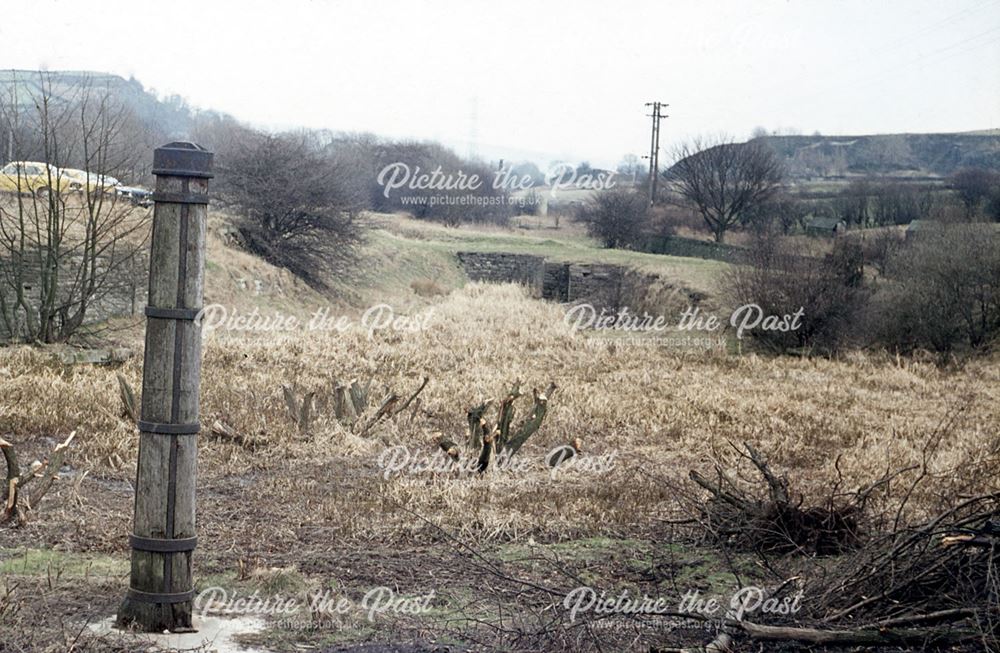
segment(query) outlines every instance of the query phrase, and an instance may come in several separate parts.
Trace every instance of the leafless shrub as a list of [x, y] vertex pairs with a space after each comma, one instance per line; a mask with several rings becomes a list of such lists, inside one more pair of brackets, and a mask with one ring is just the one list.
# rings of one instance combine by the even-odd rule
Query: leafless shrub
[[939, 352], [950, 352], [965, 348], [984, 349], [1000, 334], [1000, 235], [988, 225], [939, 225], [919, 235], [889, 261], [889, 281], [880, 287], [870, 314], [870, 330], [877, 342], [896, 350], [908, 352], [921, 348]]
[[967, 167], [957, 171], [949, 178], [948, 185], [958, 198], [965, 210], [967, 220], [971, 220], [978, 216], [986, 205], [995, 197], [1000, 196], [1000, 174], [993, 171], [980, 168]]
[[870, 186], [871, 196], [869, 201], [871, 222], [880, 225], [900, 225], [927, 218], [931, 215], [935, 204], [933, 191], [929, 186], [902, 183], [897, 181], [885, 180], [873, 182]]
[[706, 226], [699, 214], [694, 210], [674, 204], [660, 204], [650, 208], [649, 229], [650, 235], [655, 237], [672, 236], [683, 230], [693, 233], [704, 233]]
[[273, 264], [286, 268], [318, 289], [325, 289], [333, 272], [354, 261], [355, 250], [361, 239], [359, 207], [350, 190], [344, 186], [338, 165], [322, 154], [306, 134], [287, 134], [273, 135], [245, 130], [241, 140], [228, 157], [220, 159], [220, 195], [236, 209], [239, 215], [238, 225], [245, 248]]
[[589, 235], [597, 239], [605, 248], [625, 248], [635, 245], [640, 239], [648, 218], [649, 202], [645, 195], [632, 189], [624, 188], [613, 188], [595, 194], [588, 203], [581, 207], [577, 215], [577, 220], [585, 224]]
[[857, 243], [839, 239], [833, 253], [826, 255], [794, 248], [773, 235], [765, 235], [755, 239], [748, 251], [746, 264], [732, 268], [726, 275], [726, 284], [736, 306], [755, 304], [767, 315], [790, 315], [801, 312], [797, 329], [757, 331], [752, 334], [755, 343], [767, 350], [778, 352], [806, 349], [818, 352], [834, 352], [850, 340], [853, 319], [863, 304], [865, 293], [862, 288], [861, 253]]
[[[28, 342], [63, 342], [74, 336], [84, 327], [99, 321], [95, 308], [118, 287], [135, 286], [144, 273], [139, 258], [149, 228], [148, 212], [118, 201], [109, 176], [131, 169], [133, 151], [128, 110], [114, 102], [106, 90], [93, 87], [85, 78], [74, 87], [70, 98], [55, 95], [49, 74], [40, 72], [30, 92], [31, 105], [0, 101], [0, 128], [11, 133], [11, 152], [15, 160], [34, 155], [44, 172], [39, 176], [29, 175], [27, 166], [18, 165], [15, 173], [5, 177], [7, 194], [0, 203], [0, 332]], [[78, 176], [70, 176], [67, 168], [79, 168]]]
[[804, 226], [805, 217], [809, 214], [807, 205], [787, 193], [777, 192], [770, 198], [746, 209], [741, 217], [741, 223], [757, 231], [767, 231], [774, 228], [787, 235]]
[[829, 209], [834, 216], [849, 226], [864, 227], [869, 225], [872, 219], [871, 196], [873, 192], [870, 180], [865, 179], [851, 181], [846, 188], [841, 189], [829, 203]]
[[905, 243], [904, 235], [896, 229], [888, 228], [876, 231], [862, 241], [862, 246], [865, 263], [870, 264], [880, 274], [885, 275], [891, 262], [903, 247]]

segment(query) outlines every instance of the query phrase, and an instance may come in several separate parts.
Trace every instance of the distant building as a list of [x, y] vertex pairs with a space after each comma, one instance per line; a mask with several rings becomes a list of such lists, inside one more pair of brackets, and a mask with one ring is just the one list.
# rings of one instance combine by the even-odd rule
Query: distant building
[[811, 216], [806, 218], [805, 223], [805, 233], [812, 236], [835, 236], [845, 231], [847, 226], [845, 222], [836, 218], [826, 217]]

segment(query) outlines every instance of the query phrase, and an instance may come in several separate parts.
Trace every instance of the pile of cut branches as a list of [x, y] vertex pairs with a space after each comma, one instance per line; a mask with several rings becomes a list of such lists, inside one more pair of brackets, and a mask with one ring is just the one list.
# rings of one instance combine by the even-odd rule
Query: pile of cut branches
[[[756, 551], [779, 581], [766, 595], [778, 602], [794, 591], [802, 594], [801, 609], [793, 614], [726, 615], [720, 624], [724, 634], [704, 650], [729, 650], [728, 645], [741, 639], [827, 647], [904, 647], [908, 650], [1000, 650], [1000, 492], [964, 498], [932, 518], [908, 526], [901, 517], [916, 485], [926, 478], [925, 468], [907, 488], [892, 520], [881, 522], [864, 514], [872, 493], [913, 467], [895, 471], [845, 497], [834, 489], [827, 501], [818, 506], [802, 508], [802, 500], [793, 501], [787, 477], [774, 473], [763, 456], [748, 443], [735, 449], [755, 467], [762, 481], [756, 493], [729, 477], [718, 463], [713, 478], [691, 470], [690, 479], [710, 496], [698, 498], [698, 491], [681, 492], [691, 519], [714, 545]], [[804, 582], [799, 575], [783, 579], [781, 568], [804, 552], [815, 569]], [[834, 555], [822, 563], [819, 556]]]
[[966, 499], [923, 523], [898, 529], [870, 540], [859, 550], [841, 558], [824, 574], [805, 584], [804, 591], [810, 597], [808, 616], [828, 627], [847, 628], [860, 633], [876, 630], [879, 636], [869, 635], [872, 643], [948, 646], [965, 642], [982, 644], [984, 650], [1000, 650], [1000, 492]]
[[721, 623], [724, 633], [712, 645], [744, 639], [833, 648], [875, 647], [896, 650], [1000, 651], [1000, 493], [972, 498], [919, 525], [873, 539], [802, 582], [797, 578], [787, 580], [768, 592], [767, 598], [779, 601], [795, 588], [802, 593], [801, 610], [793, 614], [759, 613], [747, 618], [729, 613]]
[[802, 498], [795, 499], [789, 488], [788, 479], [773, 472], [764, 456], [747, 442], [740, 447], [732, 445], [738, 454], [749, 461], [760, 475], [767, 491], [752, 493], [747, 487], [731, 478], [719, 463], [715, 464], [713, 477], [708, 477], [695, 470], [689, 472], [690, 479], [712, 495], [708, 501], [688, 491], [680, 493], [689, 509], [711, 539], [734, 549], [784, 553], [799, 552], [820, 555], [840, 553], [857, 545], [860, 535], [859, 517], [869, 492], [861, 491], [846, 500], [837, 501], [832, 498], [822, 505], [804, 507]]

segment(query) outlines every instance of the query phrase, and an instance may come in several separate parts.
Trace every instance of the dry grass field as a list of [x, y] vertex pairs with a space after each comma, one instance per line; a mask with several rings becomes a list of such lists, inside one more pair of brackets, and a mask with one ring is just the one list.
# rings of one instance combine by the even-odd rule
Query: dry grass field
[[[690, 588], [723, 594], [739, 586], [715, 552], [675, 536], [676, 494], [691, 469], [709, 470], [715, 461], [736, 478], [747, 477], [746, 462], [733, 455], [730, 443], [749, 442], [765, 453], [807, 503], [824, 498], [835, 483], [850, 491], [906, 466], [922, 467], [929, 476], [909, 505], [907, 517], [917, 519], [957, 496], [1000, 489], [1000, 360], [994, 357], [949, 366], [876, 354], [857, 354], [842, 358], [776, 358], [647, 340], [603, 339], [569, 330], [559, 305], [531, 299], [517, 286], [442, 281], [444, 295], [417, 297], [401, 272], [386, 295], [409, 316], [427, 318], [419, 331], [365, 330], [358, 307], [333, 306], [353, 324], [344, 333], [297, 330], [273, 334], [213, 330], [204, 340], [199, 476], [199, 544], [195, 565], [199, 589], [218, 585], [243, 594], [294, 595], [325, 587], [356, 598], [382, 584], [411, 597], [435, 591], [432, 611], [417, 615], [384, 615], [372, 622], [352, 613], [312, 631], [272, 627], [242, 641], [275, 650], [553, 650], [536, 633], [556, 629], [566, 650], [642, 650], [688, 640], [666, 629], [594, 629], [565, 625], [538, 593], [538, 586], [571, 589], [585, 583], [614, 593], [626, 589], [674, 600]], [[90, 635], [83, 624], [112, 616], [128, 582], [128, 548], [138, 436], [120, 401], [117, 374], [141, 388], [141, 355], [119, 366], [63, 366], [48, 350], [21, 346], [0, 349], [0, 435], [16, 444], [24, 460], [40, 458], [71, 431], [78, 433], [59, 482], [24, 525], [0, 529], [0, 650], [134, 650], [141, 645], [127, 637]], [[484, 475], [406, 469], [386, 477], [385, 456], [397, 446], [421, 458], [435, 454], [439, 434], [464, 443], [467, 409], [486, 398], [498, 397], [517, 379], [526, 389], [557, 385], [544, 425], [516, 456], [525, 465]], [[312, 291], [213, 240], [208, 294], [213, 301], [306, 314], [322, 302]], [[333, 387], [354, 377], [408, 396], [425, 376], [431, 378], [416, 408], [376, 423], [367, 433], [332, 417]], [[545, 453], [576, 438], [582, 441], [581, 459], [611, 461], [609, 465], [569, 467], [551, 474]], [[281, 386], [316, 394], [316, 417], [305, 431], [292, 422]], [[239, 269], [253, 277], [272, 273], [275, 292], [241, 291]], [[451, 275], [436, 245], [424, 240], [411, 255]], [[248, 438], [241, 443], [208, 434], [216, 420]], [[748, 579], [767, 574], [758, 562], [735, 560]], [[368, 246], [382, 249], [404, 229], [397, 223]], [[880, 495], [879, 509], [890, 510], [900, 498], [895, 485]], [[124, 343], [141, 350], [141, 331], [134, 328], [119, 333]], [[389, 648], [349, 648], [364, 642], [381, 642]], [[425, 642], [429, 648], [403, 648], [398, 642]], [[958, 415], [946, 430], [939, 427], [950, 414]]]

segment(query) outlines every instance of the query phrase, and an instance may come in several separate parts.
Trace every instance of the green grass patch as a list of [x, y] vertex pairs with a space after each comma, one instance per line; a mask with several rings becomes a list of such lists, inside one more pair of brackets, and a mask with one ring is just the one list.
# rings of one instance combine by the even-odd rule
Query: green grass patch
[[648, 552], [652, 546], [647, 542], [627, 539], [623, 540], [604, 537], [594, 537], [546, 544], [503, 544], [498, 547], [495, 557], [506, 562], [516, 562], [522, 560], [541, 558], [583, 561], [593, 561], [605, 559], [610, 555], [620, 554], [626, 551], [630, 553]]
[[118, 576], [128, 573], [130, 564], [127, 555], [115, 557], [98, 554], [70, 553], [49, 549], [29, 549], [0, 549], [0, 575], [43, 576], [47, 575], [78, 578]]
[[725, 262], [706, 259], [653, 254], [625, 250], [601, 248], [592, 238], [567, 230], [566, 236], [535, 236], [493, 228], [468, 226], [453, 228], [396, 216], [392, 216], [371, 232], [366, 250], [366, 259], [371, 252], [372, 263], [378, 262], [378, 283], [391, 285], [397, 276], [408, 278], [423, 275], [433, 279], [435, 274], [460, 286], [454, 275], [444, 273], [449, 268], [461, 274], [454, 257], [455, 253], [465, 251], [492, 253], [502, 252], [540, 256], [550, 261], [617, 264], [648, 273], [658, 274], [694, 289], [711, 293], [720, 274], [730, 266]]

